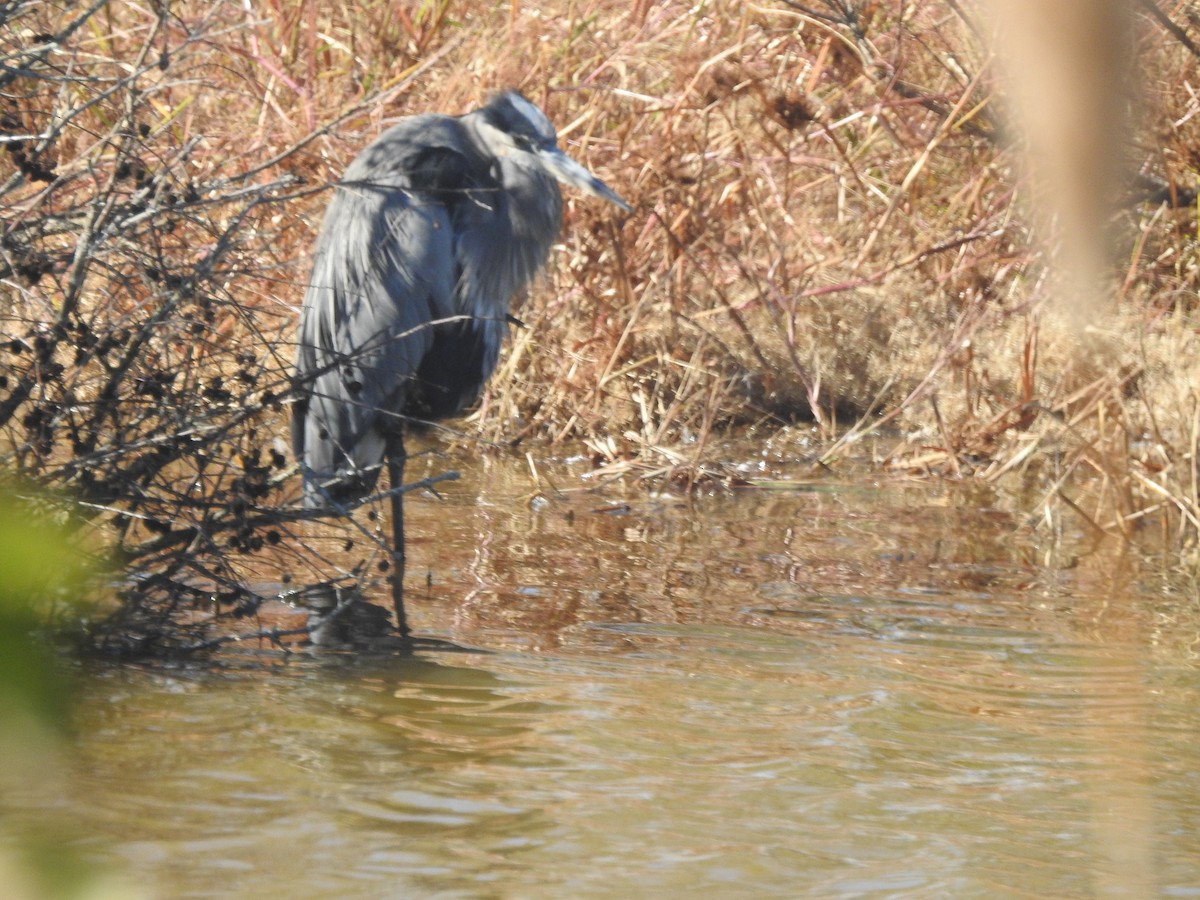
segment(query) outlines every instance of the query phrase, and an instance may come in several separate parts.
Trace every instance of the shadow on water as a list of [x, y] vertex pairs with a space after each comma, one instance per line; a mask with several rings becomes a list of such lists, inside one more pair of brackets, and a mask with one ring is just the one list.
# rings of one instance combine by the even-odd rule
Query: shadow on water
[[1200, 619], [1193, 597], [1156, 590], [1112, 548], [1088, 547], [1080, 536], [1032, 534], [995, 499], [927, 485], [822, 485], [823, 490], [747, 491], [697, 498], [569, 494], [531, 508], [519, 468], [490, 461], [439, 502], [412, 503], [410, 573], [430, 572], [430, 589], [410, 593], [416, 628], [435, 641], [413, 655], [325, 653], [178, 671], [102, 670], [87, 681], [73, 774], [62, 784], [29, 785], [6, 801], [10, 828], [70, 818], [76, 844], [123, 866], [160, 896], [337, 896], [551, 897], [610, 896], [993, 896], [1188, 895], [1200, 882], [1199, 682], [1195, 649]]

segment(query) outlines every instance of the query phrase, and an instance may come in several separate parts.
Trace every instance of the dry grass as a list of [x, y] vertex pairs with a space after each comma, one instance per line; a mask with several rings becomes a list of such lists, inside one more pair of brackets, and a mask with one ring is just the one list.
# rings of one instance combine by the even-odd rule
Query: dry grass
[[[886, 428], [897, 438], [888, 466], [955, 477], [1041, 479], [1043, 504], [1106, 532], [1133, 536], [1150, 521], [1187, 554], [1200, 531], [1195, 448], [1200, 436], [1200, 375], [1193, 316], [1199, 272], [1194, 208], [1200, 75], [1196, 53], [1179, 36], [1200, 38], [1200, 25], [1174, 7], [1161, 10], [1179, 32], [1145, 14], [1138, 40], [1144, 111], [1127, 149], [1128, 168], [1143, 179], [1121, 206], [1117, 307], [1081, 342], [1045, 315], [1052, 284], [1026, 216], [1029, 190], [996, 115], [994, 68], [970, 6], [861, 2], [851, 22], [840, 3], [523, 0], [489, 4], [323, 0], [160, 4], [103, 2], [43, 63], [51, 70], [67, 60], [125, 85], [104, 100], [15, 78], [2, 96], [10, 151], [0, 159], [8, 237], [100, 184], [121, 203], [144, 191], [169, 200], [204, 185], [178, 228], [132, 234], [119, 264], [91, 268], [79, 284], [71, 281], [80, 218], [21, 257], [5, 244], [12, 338], [49, 329], [71, 302], [93, 322], [145, 322], [145, 306], [163, 290], [148, 273], [236, 240], [222, 260], [218, 289], [177, 309], [203, 322], [204, 341], [156, 338], [152, 368], [254, 375], [256, 411], [222, 436], [222, 452], [249, 454], [285, 433], [284, 417], [260, 391], [287, 378], [291, 332], [326, 191], [365, 142], [396, 117], [424, 110], [462, 111], [502, 88], [517, 87], [546, 108], [567, 148], [639, 208], [627, 219], [584, 197], [566, 197], [566, 224], [546, 278], [521, 302], [517, 329], [478, 413], [461, 425], [464, 439], [494, 444], [585, 444], [600, 465], [689, 482], [713, 472], [713, 432], [737, 426], [780, 445], [792, 425], [816, 430], [826, 464], [835, 464], [864, 432]], [[0, 391], [8, 458], [24, 470], [69, 473], [70, 445], [36, 438], [37, 391], [18, 398], [9, 379]], [[10, 60], [82, 13], [75, 4], [47, 2], [10, 12], [0, 27]], [[38, 134], [69, 109], [73, 115], [51, 142], [15, 144], [11, 135]], [[139, 160], [158, 179], [140, 180], [129, 159]], [[76, 400], [90, 392], [80, 368]]]

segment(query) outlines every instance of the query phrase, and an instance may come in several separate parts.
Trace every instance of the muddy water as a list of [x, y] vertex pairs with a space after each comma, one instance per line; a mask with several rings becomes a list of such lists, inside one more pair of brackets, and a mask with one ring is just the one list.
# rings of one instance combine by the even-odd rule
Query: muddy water
[[939, 484], [837, 480], [683, 498], [616, 486], [558, 496], [549, 485], [577, 487], [582, 468], [541, 462], [536, 486], [523, 459], [459, 463], [464, 479], [410, 505], [411, 615], [420, 632], [488, 652], [426, 652], [410, 658], [297, 655], [287, 660], [229, 659], [222, 669], [103, 670], [87, 680], [68, 777], [10, 802], [10, 822], [31, 827], [64, 820], [75, 844], [157, 896], [419, 897], [844, 896], [1195, 896], [1200, 894], [1200, 616], [1195, 598], [1134, 567], [1115, 544], [1092, 544], [1067, 523], [1031, 530], [1010, 499]]

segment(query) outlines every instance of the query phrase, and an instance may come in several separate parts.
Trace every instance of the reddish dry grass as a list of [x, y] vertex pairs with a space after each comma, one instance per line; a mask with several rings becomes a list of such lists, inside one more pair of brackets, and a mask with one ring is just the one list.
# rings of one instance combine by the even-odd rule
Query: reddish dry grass
[[[569, 150], [639, 208], [628, 218], [581, 196], [566, 197], [566, 223], [548, 274], [516, 311], [529, 327], [516, 331], [479, 412], [461, 426], [466, 437], [504, 444], [584, 442], [602, 463], [691, 479], [711, 464], [709, 437], [717, 427], [748, 426], [765, 439], [793, 423], [814, 421], [827, 463], [848, 452], [856, 435], [886, 426], [899, 437], [889, 465], [993, 480], [1046, 472], [1043, 507], [1081, 515], [1098, 530], [1126, 534], [1158, 514], [1182, 545], [1193, 544], [1200, 522], [1194, 461], [1200, 418], [1192, 321], [1198, 275], [1194, 216], [1189, 209], [1131, 200], [1123, 205], [1118, 307], [1084, 351], [1042, 315], [1049, 289], [1041, 254], [1029, 232], [1018, 157], [999, 138], [991, 60], [976, 22], [952, 4], [859, 3], [859, 34], [782, 2], [523, 1], [481, 4], [272, 0], [264, 3], [179, 3], [160, 21], [151, 2], [112, 4], [79, 42], [116, 60], [157, 41], [173, 50], [169, 67], [145, 80], [161, 119], [149, 124], [166, 148], [202, 138], [187, 162], [198, 178], [297, 175], [315, 189], [330, 185], [365, 142], [396, 117], [426, 110], [463, 112], [500, 88], [518, 87], [547, 110]], [[1138, 41], [1145, 107], [1128, 149], [1129, 167], [1180, 195], [1197, 171], [1197, 58], [1157, 23], [1146, 21]], [[291, 319], [303, 293], [309, 251], [327, 191], [299, 195], [258, 225], [264, 278], [246, 275], [236, 290], [249, 318], [261, 317], [285, 364]], [[57, 148], [63, 160], [103, 167], [102, 123], [84, 118], [75, 145]], [[1193, 36], [1197, 26], [1180, 12], [1177, 24]]]

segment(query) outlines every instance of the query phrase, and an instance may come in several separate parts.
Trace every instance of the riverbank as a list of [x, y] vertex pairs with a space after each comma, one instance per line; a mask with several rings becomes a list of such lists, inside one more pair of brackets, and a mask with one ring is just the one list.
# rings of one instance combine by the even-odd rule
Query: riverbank
[[971, 10], [879, 2], [850, 17], [840, 4], [516, 2], [477, 9], [441, 2], [398, 13], [393, 3], [309, 2], [256, 8], [211, 4], [22, 7], [2, 35], [21, 89], [6, 103], [5, 290], [0, 407], [5, 466], [78, 499], [63, 506], [87, 546], [114, 545], [129, 574], [122, 602], [158, 623], [126, 650], [138, 653], [169, 635], [190, 646], [204, 635], [172, 631], [197, 606], [242, 619], [262, 605], [244, 577], [259, 552], [283, 548], [314, 581], [333, 578], [312, 551], [315, 525], [293, 514], [299, 482], [286, 443], [295, 323], [328, 190], [360, 148], [397, 117], [423, 111], [465, 112], [498, 88], [519, 87], [548, 112], [565, 147], [637, 207], [628, 217], [578, 195], [565, 196], [564, 227], [546, 275], [513, 310], [520, 320], [481, 404], [446, 439], [550, 455], [582, 444], [596, 469], [631, 472], [656, 484], [738, 483], [715, 447], [732, 432], [835, 468], [862, 435], [882, 428], [897, 438], [878, 471], [1035, 486], [1027, 515], [1067, 519], [1099, 534], [1135, 539], [1146, 528], [1188, 569], [1200, 524], [1195, 462], [1200, 421], [1193, 313], [1197, 289], [1194, 164], [1197, 60], [1188, 25], [1149, 15], [1138, 21], [1139, 112], [1124, 152], [1132, 180], [1113, 217], [1112, 303], [1073, 333], [1047, 312], [1056, 288], [1028, 211], [1032, 192], [1005, 121], [986, 29]]

